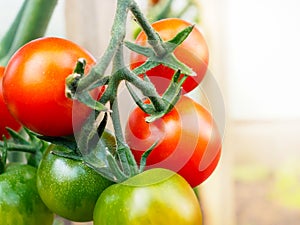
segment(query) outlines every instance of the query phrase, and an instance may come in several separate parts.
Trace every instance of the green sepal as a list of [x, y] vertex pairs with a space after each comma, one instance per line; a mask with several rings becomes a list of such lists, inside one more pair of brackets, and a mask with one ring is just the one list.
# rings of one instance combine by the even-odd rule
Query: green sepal
[[92, 149], [89, 152], [89, 154], [83, 155], [84, 161], [85, 164], [93, 169], [104, 177], [114, 182], [118, 183], [123, 181], [129, 177], [125, 175], [125, 174], [121, 169], [120, 165], [117, 161], [114, 155], [116, 151], [114, 146], [112, 150], [106, 142], [105, 137], [102, 137], [98, 142], [96, 147]]
[[152, 104], [145, 104], [143, 100], [143, 99], [140, 98], [135, 92], [131, 86], [128, 82], [125, 82], [127, 88], [131, 96], [139, 108], [143, 111], [148, 114], [151, 114], [155, 112], [155, 110]]
[[151, 145], [149, 149], [148, 149], [143, 153], [141, 157], [140, 164], [139, 173], [143, 172], [147, 162], [147, 159], [150, 154], [154, 149], [157, 146], [158, 142], [157, 140], [155, 143]]
[[191, 25], [185, 28], [181, 31], [172, 39], [164, 43], [166, 47], [168, 52], [172, 52], [187, 38], [194, 28], [195, 25]]
[[9, 128], [7, 128], [7, 130], [11, 137], [9, 140], [1, 141], [0, 142], [0, 149], [1, 149], [5, 148], [7, 152], [20, 152], [31, 153], [26, 155], [27, 159], [27, 164], [37, 167], [42, 157], [43, 153], [48, 146], [50, 144], [38, 138], [36, 134], [32, 132], [28, 129], [24, 127], [18, 132], [17, 132]]
[[172, 80], [169, 85], [167, 89], [162, 96], [163, 102], [164, 100], [165, 104], [164, 110], [150, 114], [150, 116], [146, 117], [146, 122], [152, 122], [162, 117], [166, 114], [171, 111], [179, 99], [180, 99], [181, 93], [182, 88], [181, 87], [187, 77], [187, 75], [186, 75], [182, 78], [179, 80], [181, 73], [181, 71], [179, 70], [174, 73]]
[[155, 60], [152, 60], [152, 58], [148, 58], [143, 64], [133, 70], [132, 72], [138, 75], [140, 74], [144, 74], [151, 69], [161, 64], [160, 60], [159, 59]]
[[128, 41], [125, 41], [124, 43], [127, 48], [137, 53], [145, 56], [149, 58], [150, 57], [152, 57], [156, 55], [152, 48], [142, 46]]
[[90, 108], [100, 112], [105, 112], [109, 111], [103, 104], [92, 98], [92, 96], [88, 93], [90, 92], [84, 92], [78, 95], [73, 96], [73, 99], [75, 99], [83, 103]]
[[108, 118], [107, 113], [105, 113], [102, 119], [98, 123], [99, 114], [97, 119], [95, 121], [95, 115], [91, 114], [82, 128], [76, 139], [79, 150], [83, 155], [87, 155], [95, 148], [96, 148], [103, 135], [107, 122]]
[[82, 156], [75, 153], [75, 152], [71, 150], [69, 151], [51, 151], [50, 154], [53, 154], [58, 156], [61, 157], [74, 160], [79, 161], [83, 161], [83, 157]]
[[0, 176], [3, 172], [4, 173], [6, 167], [7, 155], [7, 140], [4, 134], [3, 136], [3, 144], [2, 148], [0, 145]]
[[47, 142], [57, 145], [63, 146], [72, 150], [75, 151], [77, 150], [77, 144], [75, 139], [74, 136], [63, 136], [55, 137], [49, 136], [37, 135], [38, 138]]
[[[67, 77], [66, 80], [65, 93], [66, 97], [70, 98], [74, 100], [77, 100], [83, 103], [90, 108], [94, 110], [101, 111], [108, 111], [108, 109], [102, 104], [96, 100], [92, 98], [92, 97], [88, 91], [85, 91], [78, 94], [77, 92], [78, 82], [80, 82], [80, 79], [84, 76], [84, 72], [86, 64], [86, 60], [83, 58], [79, 58], [81, 59], [78, 59], [75, 67], [72, 74]], [[108, 81], [103, 81], [106, 82]]]

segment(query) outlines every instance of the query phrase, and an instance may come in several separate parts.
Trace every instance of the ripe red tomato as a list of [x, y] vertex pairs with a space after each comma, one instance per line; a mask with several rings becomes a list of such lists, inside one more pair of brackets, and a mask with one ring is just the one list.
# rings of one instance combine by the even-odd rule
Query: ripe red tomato
[[[87, 106], [76, 101], [73, 101], [65, 96], [65, 83], [66, 77], [72, 73], [79, 58], [83, 58], [87, 61], [86, 72], [95, 64], [95, 59], [87, 51], [71, 41], [59, 38], [51, 37], [45, 37], [29, 42], [19, 49], [11, 58], [6, 68], [3, 80], [3, 85], [4, 97], [10, 111], [15, 118], [26, 127], [38, 133], [49, 136], [64, 136], [73, 134], [73, 127], [76, 131], [81, 126], [91, 111]], [[94, 89], [92, 94], [93, 98], [97, 98], [99, 90]]]
[[5, 68], [4, 67], [0, 67], [0, 140], [2, 140], [2, 137], [4, 134], [7, 139], [9, 136], [8, 131], [7, 133], [6, 127], [8, 127], [17, 131], [18, 130], [19, 130], [21, 126], [14, 118], [10, 113], [4, 101], [3, 96], [2, 83], [4, 71]]
[[186, 96], [182, 96], [180, 100], [170, 112], [161, 118], [151, 123], [144, 122], [148, 115], [139, 108], [135, 108], [130, 115], [126, 127], [125, 134], [128, 145], [130, 146], [137, 161], [139, 162], [143, 153], [153, 144], [158, 140], [158, 143], [147, 159], [147, 165], [146, 169], [153, 168], [165, 168], [177, 172], [187, 180], [193, 188], [198, 185], [208, 178], [217, 166], [221, 152], [221, 137], [211, 114], [202, 106]]
[[[196, 76], [188, 78], [183, 85], [183, 93], [187, 93], [194, 89], [201, 81], [206, 73], [209, 59], [209, 54], [208, 47], [205, 40], [203, 36], [197, 27], [194, 27], [193, 31], [189, 35], [182, 44], [175, 49], [174, 53], [177, 58], [188, 66], [193, 69], [196, 74]], [[168, 18], [156, 22], [152, 24], [153, 28], [157, 31], [163, 40], [166, 41], [170, 40], [175, 37], [178, 32], [191, 25], [190, 23], [181, 19], [175, 18]], [[174, 70], [162, 65], [159, 65], [146, 73], [150, 78], [150, 79], [155, 85], [159, 93], [163, 93], [167, 87], [174, 73]], [[145, 62], [147, 58], [146, 57], [135, 52], [132, 52], [130, 58], [131, 66], [131, 70], [139, 66]], [[142, 46], [147, 46], [147, 38], [144, 32], [141, 32], [138, 36], [135, 41], [138, 44]]]

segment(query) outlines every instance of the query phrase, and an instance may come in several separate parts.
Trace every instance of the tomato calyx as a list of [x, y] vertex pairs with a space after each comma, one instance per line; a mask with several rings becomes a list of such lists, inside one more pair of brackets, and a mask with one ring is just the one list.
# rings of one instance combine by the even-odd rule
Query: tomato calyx
[[[138, 75], [146, 73], [149, 70], [161, 64], [173, 69], [176, 71], [180, 69], [183, 74], [190, 76], [195, 76], [195, 72], [190, 68], [178, 60], [173, 53], [176, 48], [187, 38], [194, 28], [194, 24], [185, 28], [181, 31], [172, 39], [168, 41], [164, 42], [160, 39], [159, 41], [153, 40], [148, 41], [151, 47], [144, 47], [137, 44], [126, 41], [124, 43], [127, 48], [135, 52], [145, 56], [148, 58], [144, 63], [133, 70], [133, 72]], [[158, 41], [163, 47], [164, 51], [162, 52], [155, 51], [154, 47]]]
[[32, 166], [37, 167], [42, 157], [42, 154], [48, 146], [50, 144], [38, 138], [38, 136], [34, 133], [25, 127], [24, 127], [18, 132], [17, 132], [9, 128], [7, 128], [7, 130], [11, 138], [9, 139], [4, 138], [3, 141], [0, 141], [0, 156], [1, 166], [0, 171], [3, 166], [5, 167], [6, 163], [7, 155], [11, 152], [20, 152], [29, 153], [25, 156], [27, 156], [27, 164], [31, 165]]
[[[85, 92], [77, 93], [77, 85], [79, 81], [83, 78], [86, 64], [86, 60], [83, 58], [79, 58], [81, 59], [78, 59], [74, 70], [73, 73], [66, 78], [66, 82], [65, 93], [66, 97], [70, 98], [74, 100], [77, 100], [83, 103], [92, 109], [99, 111], [108, 111], [108, 109], [102, 104], [96, 100], [91, 96], [89, 92]], [[108, 80], [109, 79], [104, 79], [97, 83], [97, 86], [103, 86], [107, 84]]]
[[[163, 106], [161, 107], [159, 106], [156, 100], [157, 99], [150, 96], [149, 95], [150, 103], [145, 103], [135, 92], [133, 88], [126, 82], [127, 89], [128, 89], [131, 96], [134, 100], [137, 105], [146, 113], [150, 115], [146, 118], [146, 122], [153, 122], [157, 119], [161, 118], [171, 110], [180, 98], [182, 89], [182, 85], [186, 79], [187, 75], [180, 79], [181, 71], [179, 70], [174, 73], [174, 74], [169, 86], [162, 96]], [[147, 79], [146, 76], [145, 74], [145, 79]]]

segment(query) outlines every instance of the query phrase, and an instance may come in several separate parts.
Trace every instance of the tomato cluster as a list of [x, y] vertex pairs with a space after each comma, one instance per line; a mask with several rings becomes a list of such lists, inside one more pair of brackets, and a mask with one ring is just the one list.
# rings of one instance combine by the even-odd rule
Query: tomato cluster
[[[213, 117], [205, 108], [192, 99], [184, 95], [197, 87], [205, 75], [208, 64], [208, 49], [204, 38], [196, 26], [186, 39], [174, 50], [174, 56], [189, 67], [195, 72], [195, 76], [189, 76], [183, 85], [183, 92], [175, 106], [159, 118], [149, 123], [146, 119], [150, 114], [137, 107], [130, 113], [125, 130], [125, 141], [138, 164], [142, 162], [147, 150], [152, 149], [146, 160], [145, 171], [117, 183], [118, 180], [101, 173], [88, 163], [78, 148], [72, 149], [60, 144], [59, 140], [72, 140], [77, 133], [81, 131], [93, 109], [83, 103], [66, 96], [66, 78], [73, 73], [79, 58], [84, 58], [87, 64], [83, 72], [86, 75], [97, 62], [85, 49], [66, 39], [50, 37], [36, 39], [24, 45], [12, 56], [5, 69], [0, 68], [1, 82], [4, 74], [0, 89], [0, 132], [8, 137], [5, 128], [10, 127], [17, 131], [22, 125], [39, 137], [54, 141], [43, 154], [37, 170], [27, 165], [14, 165], [7, 167], [0, 177], [0, 225], [21, 224], [52, 224], [54, 213], [69, 220], [81, 222], [94, 220], [94, 225], [145, 224], [167, 224], [202, 225], [202, 216], [200, 206], [193, 189], [207, 179], [215, 169], [220, 158], [221, 146], [221, 138]], [[176, 71], [165, 65], [158, 65], [145, 73], [157, 90], [158, 95], [162, 95], [166, 90]], [[164, 42], [174, 38], [176, 34], [192, 24], [180, 19], [166, 19], [154, 23], [153, 27]], [[131, 71], [140, 66], [148, 59], [144, 56], [132, 51], [130, 67]], [[93, 101], [101, 100], [102, 91], [106, 91], [106, 83], [89, 90], [89, 96]], [[147, 46], [147, 35], [142, 31], [136, 40], [136, 45]], [[116, 137], [102, 135], [103, 143], [113, 140], [112, 146], [116, 147], [120, 140]], [[107, 146], [97, 145], [101, 153], [107, 151]], [[110, 164], [103, 161], [99, 167], [103, 168]], [[146, 76], [137, 74], [142, 81]], [[96, 153], [95, 157], [104, 157], [100, 153]], [[115, 152], [110, 153], [119, 159]]]

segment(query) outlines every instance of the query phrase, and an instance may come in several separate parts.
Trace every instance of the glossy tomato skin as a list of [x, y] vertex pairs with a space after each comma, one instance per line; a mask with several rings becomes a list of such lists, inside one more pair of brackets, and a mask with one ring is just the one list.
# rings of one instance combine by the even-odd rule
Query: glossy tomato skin
[[100, 196], [94, 210], [94, 225], [153, 225], [168, 225], [172, 224], [181, 225], [202, 225], [202, 216], [200, 206], [198, 200], [189, 184], [180, 176], [172, 171], [158, 168], [149, 170], [129, 179], [122, 183], [113, 185], [105, 190]]
[[125, 134], [126, 140], [132, 151], [137, 161], [139, 162], [143, 153], [153, 144], [158, 141], [156, 146], [147, 159], [147, 168], [165, 168], [177, 172], [187, 180], [192, 187], [199, 185], [209, 177], [216, 167], [219, 161], [221, 152], [221, 137], [211, 114], [203, 107], [190, 98], [182, 95], [181, 98], [172, 110], [160, 119], [150, 123], [145, 122], [145, 119], [148, 115], [139, 108], [135, 108], [130, 114], [126, 125]]
[[[183, 94], [187, 93], [194, 89], [202, 80], [207, 70], [209, 59], [209, 51], [204, 37], [198, 28], [194, 27], [193, 31], [189, 35], [184, 42], [175, 49], [174, 53], [177, 58], [188, 66], [193, 69], [196, 74], [196, 76], [188, 78], [183, 85]], [[190, 23], [184, 20], [177, 18], [167, 18], [153, 23], [152, 26], [159, 34], [164, 41], [168, 41], [175, 37], [178, 32], [191, 25]], [[146, 73], [154, 84], [156, 88], [159, 93], [163, 93], [168, 86], [171, 79], [175, 71], [163, 65], [159, 65]], [[130, 63], [131, 70], [139, 66], [146, 61], [146, 57], [135, 52], [132, 52], [130, 58]], [[143, 30], [137, 37], [135, 41], [138, 45], [144, 46], [148, 45], [147, 42], [147, 38]]]
[[86, 165], [81, 161], [65, 158], [52, 154], [51, 151], [63, 150], [61, 146], [51, 145], [47, 150], [38, 168], [37, 179], [37, 188], [42, 199], [49, 209], [58, 215], [67, 219], [78, 222], [82, 222], [91, 221], [93, 216], [93, 210], [96, 202], [101, 192], [106, 188], [112, 184], [112, 182], [104, 178]]
[[30, 225], [52, 225], [54, 219], [54, 215], [45, 205], [42, 201], [38, 193], [36, 185], [36, 169], [28, 165], [12, 164], [6, 168], [5, 173], [1, 174], [0, 177], [0, 225]]
[[[95, 65], [95, 60], [91, 54], [76, 44], [68, 40], [54, 37], [44, 37], [30, 42], [21, 47], [11, 58], [6, 68], [3, 80], [3, 87], [4, 97], [10, 111], [15, 118], [22, 124], [33, 131], [46, 136], [65, 136], [73, 134], [73, 127], [76, 131], [82, 124], [91, 111], [89, 108], [80, 103], [68, 99], [65, 95], [65, 83], [66, 77], [72, 73], [79, 58], [83, 58], [87, 60], [86, 74], [94, 63]], [[98, 89], [92, 93], [93, 98], [98, 98]]]
[[6, 127], [8, 127], [14, 130], [18, 131], [21, 127], [21, 126], [15, 119], [11, 114], [8, 109], [5, 102], [4, 101], [3, 94], [2, 83], [4, 71], [5, 68], [0, 66], [0, 140], [2, 140], [2, 136], [5, 135], [6, 138], [9, 138], [9, 135], [6, 129]]

